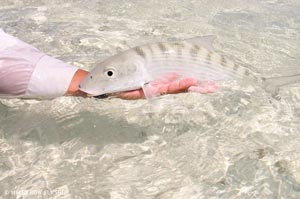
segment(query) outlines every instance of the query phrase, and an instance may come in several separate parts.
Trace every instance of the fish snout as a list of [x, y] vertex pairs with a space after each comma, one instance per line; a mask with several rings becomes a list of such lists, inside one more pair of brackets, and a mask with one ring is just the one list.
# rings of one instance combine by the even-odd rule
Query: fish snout
[[[86, 85], [81, 83], [78, 85], [78, 89], [83, 92], [87, 94], [87, 96], [92, 97], [96, 97], [104, 95], [106, 95], [105, 91], [102, 89], [86, 86]], [[100, 98], [104, 98], [106, 97], [102, 97]]]

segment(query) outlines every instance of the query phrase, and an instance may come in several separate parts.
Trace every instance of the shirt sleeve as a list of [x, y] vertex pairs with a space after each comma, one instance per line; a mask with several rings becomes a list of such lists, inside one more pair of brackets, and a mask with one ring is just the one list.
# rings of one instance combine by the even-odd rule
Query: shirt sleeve
[[66, 94], [67, 90], [72, 79], [74, 75], [78, 68], [67, 64], [59, 60], [49, 56], [44, 55], [37, 63], [30, 80], [24, 97], [29, 98], [34, 96], [38, 98], [54, 98]]
[[32, 98], [49, 99], [64, 95], [65, 94], [74, 75], [78, 68], [70, 65], [52, 57], [48, 56], [32, 46], [23, 42], [16, 38], [5, 33], [0, 28], [0, 97], [9, 98]]

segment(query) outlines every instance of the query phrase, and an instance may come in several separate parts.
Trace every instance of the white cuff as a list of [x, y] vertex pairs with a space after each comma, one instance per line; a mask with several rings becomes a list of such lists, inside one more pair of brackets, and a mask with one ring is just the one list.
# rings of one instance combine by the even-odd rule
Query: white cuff
[[43, 99], [48, 98], [53, 98], [57, 97], [62, 96], [66, 93], [68, 88], [75, 73], [79, 68], [72, 66], [52, 57], [45, 55], [38, 62], [29, 82], [26, 92], [23, 98], [39, 98]]

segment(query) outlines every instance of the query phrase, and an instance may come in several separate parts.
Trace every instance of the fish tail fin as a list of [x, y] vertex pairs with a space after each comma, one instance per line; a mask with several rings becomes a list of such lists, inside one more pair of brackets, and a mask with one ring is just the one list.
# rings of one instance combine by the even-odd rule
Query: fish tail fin
[[298, 83], [300, 82], [300, 74], [294, 74], [296, 75], [284, 76], [268, 78], [262, 78], [263, 83], [263, 87], [267, 92], [271, 93], [273, 97], [277, 98], [278, 96], [278, 92], [280, 87], [283, 86], [291, 84]]

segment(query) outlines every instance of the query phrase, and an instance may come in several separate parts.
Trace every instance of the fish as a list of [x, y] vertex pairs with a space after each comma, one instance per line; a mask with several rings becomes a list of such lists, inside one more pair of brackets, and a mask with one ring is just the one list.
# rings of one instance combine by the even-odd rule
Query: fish
[[202, 81], [225, 81], [235, 79], [247, 79], [262, 83], [264, 88], [275, 95], [281, 85], [300, 82], [300, 74], [292, 76], [278, 77], [268, 79], [260, 76], [254, 71], [242, 64], [240, 64], [216, 52], [213, 47], [213, 43], [217, 36], [213, 35], [195, 37], [181, 41], [152, 43], [134, 47], [107, 58], [94, 68], [83, 80], [79, 85], [79, 89], [91, 96], [106, 96], [109, 94], [139, 89], [142, 88], [145, 94], [146, 98], [152, 98], [156, 95], [152, 93], [151, 82], [165, 77], [171, 74], [178, 74], [183, 78], [193, 78]]

